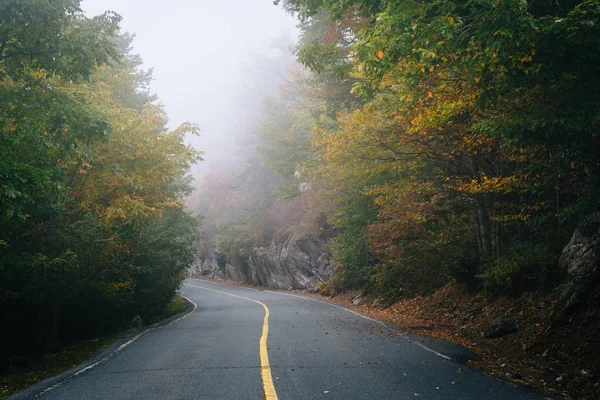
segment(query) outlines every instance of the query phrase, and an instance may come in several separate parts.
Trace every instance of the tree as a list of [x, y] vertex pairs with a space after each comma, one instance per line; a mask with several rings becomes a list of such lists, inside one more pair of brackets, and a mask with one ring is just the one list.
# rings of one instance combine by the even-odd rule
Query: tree
[[82, 15], [78, 1], [31, 2], [27, 0], [12, 0], [0, 6], [0, 79], [0, 178], [0, 303], [5, 329], [2, 333], [2, 368], [17, 351], [35, 356], [63, 341], [79, 339], [125, 327], [134, 316], [141, 315], [146, 321], [156, 318], [174, 295], [192, 258], [198, 220], [183, 211], [182, 199], [190, 192], [190, 182], [185, 176], [191, 164], [200, 160], [202, 154], [184, 143], [184, 136], [199, 132], [195, 125], [187, 123], [171, 132], [166, 128], [166, 116], [161, 108], [152, 104], [146, 85], [152, 75], [138, 69], [141, 60], [130, 53], [131, 36], [118, 36], [118, 16], [110, 13], [90, 20]]

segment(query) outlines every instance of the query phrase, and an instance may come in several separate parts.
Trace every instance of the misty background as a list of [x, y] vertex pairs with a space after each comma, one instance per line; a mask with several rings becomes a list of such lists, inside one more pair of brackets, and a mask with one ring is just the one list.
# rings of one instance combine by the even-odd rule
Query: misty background
[[228, 164], [243, 161], [234, 154], [247, 144], [262, 99], [282, 83], [285, 70], [295, 61], [290, 49], [297, 39], [296, 19], [269, 0], [235, 0], [224, 2], [214, 1], [176, 0], [167, 2], [154, 0], [84, 0], [81, 6], [89, 17], [111, 10], [122, 16], [121, 30], [135, 35], [133, 53], [142, 56], [145, 69], [153, 69], [152, 91], [158, 95], [158, 102], [163, 104], [169, 118], [169, 128], [173, 129], [187, 121], [199, 124], [201, 131], [200, 137], [192, 137], [188, 139], [196, 148], [205, 152], [205, 161], [194, 167], [192, 172], [198, 186], [202, 175], [212, 163]]

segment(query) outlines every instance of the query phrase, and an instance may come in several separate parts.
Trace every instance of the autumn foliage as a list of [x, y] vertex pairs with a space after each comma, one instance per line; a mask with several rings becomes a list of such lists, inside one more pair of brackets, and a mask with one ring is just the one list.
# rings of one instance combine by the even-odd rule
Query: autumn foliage
[[[596, 0], [534, 3], [488, 0], [462, 2], [439, 0], [429, 2], [290, 0], [283, 5], [300, 19], [299, 59], [313, 74], [302, 82], [310, 88], [297, 95], [310, 100], [312, 124], [310, 156], [296, 166], [308, 172], [316, 189], [313, 194], [330, 203], [329, 220], [339, 233], [331, 245], [343, 288], [368, 287], [377, 294], [391, 298], [432, 291], [454, 277], [493, 293], [509, 294], [531, 289], [549, 288], [561, 283], [555, 262], [581, 217], [598, 209], [599, 130], [600, 3]], [[326, 95], [343, 89], [356, 100]]]

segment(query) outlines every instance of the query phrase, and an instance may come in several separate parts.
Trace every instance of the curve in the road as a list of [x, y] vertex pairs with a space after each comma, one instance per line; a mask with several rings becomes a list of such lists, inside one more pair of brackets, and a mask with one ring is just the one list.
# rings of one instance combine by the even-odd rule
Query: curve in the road
[[[374, 400], [405, 400], [417, 398], [432, 400], [543, 400], [544, 395], [500, 380], [458, 363], [464, 350], [449, 343], [438, 343], [426, 337], [406, 337], [392, 326], [344, 308], [306, 297], [233, 286], [225, 286], [217, 282], [188, 279], [181, 292], [198, 305], [197, 310], [186, 318], [151, 330], [111, 357], [42, 395], [44, 400], [254, 400], [262, 398], [289, 400]], [[16, 398], [29, 399], [41, 391], [21, 392]], [[441, 358], [433, 349], [446, 356]]]
[[239, 298], [259, 304], [264, 308], [265, 314], [263, 322], [262, 333], [259, 344], [261, 368], [261, 375], [266, 399], [269, 400], [278, 400], [278, 398], [273, 383], [272, 374], [268, 354], [267, 341], [269, 329], [269, 325], [268, 322], [270, 313], [268, 307], [264, 303], [257, 300], [214, 289], [207, 288], [202, 286], [194, 285], [189, 283], [186, 285], [190, 286]]

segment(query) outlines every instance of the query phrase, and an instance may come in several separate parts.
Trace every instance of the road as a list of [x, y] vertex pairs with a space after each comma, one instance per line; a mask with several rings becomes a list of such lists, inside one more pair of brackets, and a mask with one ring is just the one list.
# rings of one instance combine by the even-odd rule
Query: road
[[[542, 395], [471, 369], [455, 361], [467, 353], [456, 346], [421, 338], [405, 338], [394, 330], [362, 316], [334, 305], [304, 297], [223, 285], [208, 281], [188, 279], [181, 293], [198, 305], [195, 312], [171, 324], [148, 332], [114, 356], [83, 374], [41, 395], [41, 399], [234, 399], [384, 399], [544, 399]], [[269, 317], [265, 322], [266, 309]]]

